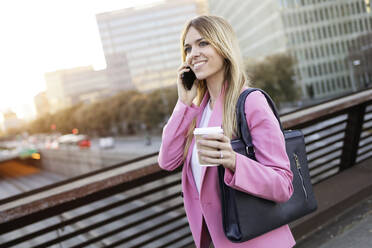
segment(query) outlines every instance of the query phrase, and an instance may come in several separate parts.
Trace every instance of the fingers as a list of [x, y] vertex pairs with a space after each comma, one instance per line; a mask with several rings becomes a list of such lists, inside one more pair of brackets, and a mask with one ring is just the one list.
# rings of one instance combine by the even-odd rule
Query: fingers
[[203, 163], [210, 164], [220, 165], [233, 171], [235, 171], [236, 156], [235, 152], [225, 151], [216, 151], [202, 150], [198, 150], [199, 156], [201, 160]]
[[230, 143], [230, 139], [226, 136], [222, 134], [210, 134], [203, 136], [203, 139], [197, 141], [198, 148], [198, 152], [203, 162], [209, 164], [218, 164], [223, 166], [233, 171], [235, 171], [236, 154], [233, 150]]
[[197, 143], [198, 147], [206, 147], [210, 149], [217, 150], [221, 150], [228, 149], [228, 144], [215, 140], [198, 140]]
[[229, 138], [222, 134], [211, 134], [209, 135], [203, 136], [203, 139], [197, 141], [199, 146], [203, 146], [217, 150], [230, 150], [231, 146]]
[[191, 69], [184, 67], [180, 67], [178, 71], [178, 74], [179, 78], [182, 78], [182, 74], [185, 72], [191, 71], [189, 70]]
[[186, 67], [190, 67], [189, 66], [187, 62], [184, 62], [183, 65], [182, 63], [178, 69], [178, 72], [185, 71], [189, 71], [190, 69]]
[[207, 134], [209, 135], [205, 135], [201, 137], [205, 140], [218, 140], [225, 143], [230, 143], [230, 139], [226, 136], [223, 134]]
[[[228, 157], [228, 154], [226, 152], [213, 150], [207, 150], [202, 149], [198, 150], [198, 152], [201, 156], [206, 157], [215, 158], [220, 159]], [[221, 156], [222, 153], [222, 158]]]
[[[203, 163], [217, 165], [221, 165], [225, 167], [226, 168], [233, 169], [234, 167], [234, 159], [232, 155], [227, 152], [223, 152], [222, 151], [223, 155], [222, 159], [219, 151], [217, 157], [216, 155], [216, 151], [212, 152], [204, 150], [200, 150], [202, 151], [199, 151], [200, 157], [203, 162]], [[209, 154], [210, 156], [206, 155]]]

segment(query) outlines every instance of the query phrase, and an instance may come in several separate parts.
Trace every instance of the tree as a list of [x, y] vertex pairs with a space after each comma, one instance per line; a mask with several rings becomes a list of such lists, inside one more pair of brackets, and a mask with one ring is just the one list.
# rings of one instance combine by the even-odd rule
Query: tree
[[163, 89], [163, 94], [165, 95], [166, 103], [166, 111], [168, 118], [172, 113], [174, 108], [177, 102], [178, 98], [177, 86], [173, 86]]
[[81, 128], [77, 126], [77, 122], [75, 118], [72, 118], [75, 116], [75, 112], [79, 110], [82, 105], [83, 104], [78, 104], [61, 110], [55, 113], [51, 119], [49, 119], [50, 123], [48, 123], [48, 129], [49, 131], [51, 123], [56, 123], [57, 127], [57, 131], [61, 132], [62, 133], [71, 133], [72, 129], [75, 128]]
[[161, 90], [156, 90], [147, 95], [146, 99], [147, 99], [146, 103], [144, 104], [143, 113], [143, 118], [145, 123], [148, 130], [152, 130], [158, 128], [159, 124], [163, 122], [167, 113], [167, 99], [166, 99], [162, 88]]
[[27, 131], [32, 134], [39, 133], [45, 133], [50, 132], [50, 127], [54, 120], [54, 116], [50, 114], [46, 114], [34, 120], [27, 125]]
[[136, 108], [136, 106], [132, 106], [132, 99], [141, 95], [138, 91], [123, 91], [114, 97], [114, 101], [116, 106], [116, 125], [118, 128], [121, 134], [133, 134], [137, 131], [136, 130], [134, 122], [131, 118], [132, 114], [132, 107]]
[[295, 59], [288, 54], [282, 53], [281, 54], [277, 54], [266, 57], [263, 61], [259, 62], [251, 62], [247, 64], [246, 69], [249, 77], [252, 82], [253, 87], [261, 88], [269, 94], [279, 107], [281, 102], [289, 102], [294, 101], [298, 99], [300, 95], [300, 91], [296, 86], [294, 79], [294, 67], [296, 63]]
[[44, 133], [51, 132], [51, 125], [56, 123], [57, 131], [64, 133], [71, 133], [73, 128], [78, 128], [80, 132], [94, 136], [99, 135], [134, 134], [146, 127], [147, 131], [160, 131], [159, 127], [162, 127], [164, 123], [171, 114], [178, 98], [176, 86], [155, 90], [149, 93], [141, 93], [137, 91], [126, 91], [120, 92], [116, 95], [90, 104], [79, 104], [60, 110], [53, 114], [47, 114], [38, 118], [27, 125], [27, 131], [31, 133]]
[[145, 94], [140, 94], [133, 96], [130, 100], [127, 105], [127, 110], [128, 116], [127, 114], [126, 122], [128, 126], [128, 130], [129, 134], [134, 134], [141, 130], [141, 126], [146, 123], [145, 122], [145, 107], [150, 99], [147, 98]]

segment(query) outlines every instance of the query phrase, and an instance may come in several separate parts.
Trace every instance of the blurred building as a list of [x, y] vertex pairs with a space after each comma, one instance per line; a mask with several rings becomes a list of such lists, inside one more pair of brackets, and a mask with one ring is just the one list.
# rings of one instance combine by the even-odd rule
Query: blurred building
[[16, 113], [12, 112], [13, 111], [9, 111], [3, 114], [3, 123], [4, 131], [6, 132], [17, 129], [22, 127], [23, 123], [24, 124], [22, 120], [17, 117]]
[[175, 83], [176, 74], [176, 70], [180, 64], [181, 59], [180, 48], [180, 35], [184, 25], [187, 20], [195, 16], [206, 12], [207, 6], [206, 0], [169, 0], [162, 3], [141, 8], [131, 8], [99, 14], [96, 17], [100, 34], [107, 65], [118, 65], [118, 69], [123, 60], [127, 60], [132, 83], [141, 91], [146, 91], [161, 87], [168, 86]]
[[85, 102], [87, 103], [92, 102], [98, 99], [106, 97], [113, 93], [108, 78], [106, 70], [94, 70], [92, 66], [87, 66], [83, 67], [79, 67], [71, 69], [60, 70], [53, 72], [49, 72], [45, 74], [46, 88], [46, 96], [52, 113], [56, 112], [57, 110], [71, 106], [80, 102]]
[[353, 90], [352, 80], [350, 76], [350, 69], [345, 59], [348, 55], [348, 48], [353, 47], [353, 43], [356, 37], [366, 33], [372, 31], [372, 16], [370, 10], [370, 0], [279, 0], [275, 1], [271, 0], [260, 1], [250, 0], [243, 1], [235, 0], [226, 1], [220, 0], [208, 0], [210, 13], [225, 17], [232, 25], [237, 34], [244, 57], [259, 59], [267, 55], [280, 52], [288, 52], [296, 58], [298, 63], [295, 69], [297, 83], [302, 87], [303, 95], [318, 98]]
[[347, 58], [346, 63], [349, 65], [351, 78], [352, 80], [352, 84], [357, 90], [372, 86], [372, 32], [364, 35], [358, 36], [353, 43], [353, 45], [349, 50], [349, 55]]
[[47, 97], [46, 92], [41, 92], [34, 97], [34, 102], [36, 110], [38, 116], [42, 116], [46, 114], [50, 113], [50, 109], [49, 102]]
[[118, 54], [113, 54], [106, 56], [106, 60], [107, 68], [106, 67], [107, 78], [110, 84], [110, 87], [111, 91], [116, 93], [120, 91], [126, 90], [130, 90], [135, 89], [135, 87], [132, 82], [131, 79], [130, 71], [128, 66], [128, 62], [125, 53], [122, 53]]

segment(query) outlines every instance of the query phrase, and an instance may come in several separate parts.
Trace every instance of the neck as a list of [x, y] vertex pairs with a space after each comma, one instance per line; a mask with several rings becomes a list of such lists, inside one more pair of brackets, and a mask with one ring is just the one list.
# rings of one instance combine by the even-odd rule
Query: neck
[[213, 108], [215, 102], [218, 98], [221, 92], [224, 80], [224, 74], [222, 69], [220, 72], [206, 79], [207, 86], [210, 97], [211, 103], [211, 108]]

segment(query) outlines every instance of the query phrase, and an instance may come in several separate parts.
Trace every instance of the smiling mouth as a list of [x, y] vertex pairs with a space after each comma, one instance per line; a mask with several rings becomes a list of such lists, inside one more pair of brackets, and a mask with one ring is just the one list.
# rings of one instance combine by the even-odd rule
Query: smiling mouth
[[206, 63], [206, 61], [202, 61], [200, 62], [194, 63], [193, 68], [194, 66], [195, 71], [196, 70], [198, 69]]

